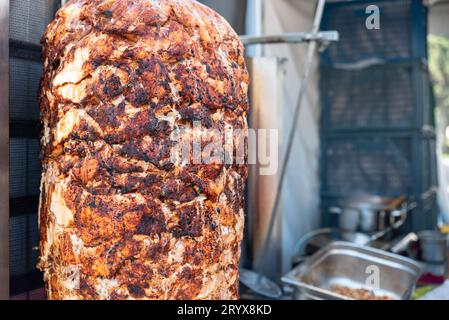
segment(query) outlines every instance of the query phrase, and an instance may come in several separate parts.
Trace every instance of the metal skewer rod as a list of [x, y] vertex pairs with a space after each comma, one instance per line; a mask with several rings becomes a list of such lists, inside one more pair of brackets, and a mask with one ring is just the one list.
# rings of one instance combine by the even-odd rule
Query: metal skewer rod
[[339, 40], [339, 35], [337, 31], [320, 31], [318, 32], [300, 32], [286, 33], [274, 35], [253, 36], [249, 36], [245, 35], [240, 37], [240, 39], [244, 45], [269, 44], [281, 43], [298, 44], [296, 43], [312, 42], [313, 41], [323, 43], [335, 42]]
[[[284, 157], [280, 175], [277, 187], [275, 199], [271, 214], [270, 220], [266, 237], [265, 237], [262, 249], [256, 259], [255, 264], [255, 268], [259, 273], [258, 281], [262, 280], [264, 268], [264, 260], [262, 259], [267, 253], [274, 228], [274, 225], [276, 221], [280, 199], [289, 162], [295, 134], [298, 124], [302, 101], [307, 88], [307, 83], [309, 78], [314, 55], [317, 48], [317, 41], [310, 41], [308, 44], [308, 48], [306, 62], [305, 64], [301, 81], [299, 94], [293, 117], [293, 122], [289, 133], [286, 152]], [[324, 10], [325, 0], [319, 0], [316, 10], [312, 29], [312, 33], [316, 34], [319, 30]]]

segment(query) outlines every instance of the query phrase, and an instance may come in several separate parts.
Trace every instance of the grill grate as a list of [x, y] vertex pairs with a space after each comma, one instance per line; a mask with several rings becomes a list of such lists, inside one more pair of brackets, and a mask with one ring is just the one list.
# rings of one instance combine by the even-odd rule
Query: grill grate
[[[427, 57], [426, 50], [426, 33], [421, 31], [426, 29], [427, 9], [422, 5], [420, 0], [390, 0], [388, 1], [377, 1], [370, 3], [362, 1], [332, 3], [327, 5], [323, 21], [322, 30], [338, 30], [340, 34], [340, 40], [338, 45], [330, 46], [324, 55], [323, 64], [348, 63], [374, 58], [386, 60], [395, 60]], [[365, 10], [369, 4], [374, 4], [379, 7], [380, 15], [380, 30], [369, 30], [365, 25], [368, 15]]]
[[42, 67], [39, 62], [24, 60], [23, 59], [11, 58], [10, 61], [10, 93], [9, 97], [10, 109], [10, 120], [33, 120], [37, 121], [39, 118], [39, 109], [37, 101], [37, 97], [39, 88], [39, 82], [42, 72]]
[[325, 68], [321, 69], [322, 102], [323, 108], [322, 129], [328, 131], [373, 129], [377, 130], [400, 129], [420, 128], [424, 125], [431, 125], [432, 120], [429, 93], [430, 89], [428, 75], [420, 61], [415, 63], [382, 65], [370, 67], [360, 70], [349, 70]]
[[[323, 52], [321, 56], [321, 103], [322, 107], [321, 126], [322, 157], [321, 170], [323, 210], [325, 226], [332, 217], [326, 209], [329, 198], [336, 200], [360, 193], [394, 197], [404, 193], [409, 197], [419, 196], [437, 185], [435, 138], [431, 132], [434, 124], [431, 90], [427, 67], [427, 9], [421, 0], [379, 0], [373, 1], [356, 0], [334, 2], [327, 4], [321, 30], [339, 30], [340, 41]], [[380, 12], [380, 30], [369, 30], [365, 24], [370, 13], [365, 12], [369, 4], [377, 6]], [[425, 216], [424, 210], [419, 206], [413, 213], [410, 227], [416, 230], [424, 226], [421, 216]], [[435, 221], [434, 211], [428, 219]]]
[[10, 2], [10, 38], [16, 40], [37, 44], [40, 43], [40, 39], [43, 34], [46, 27], [51, 21], [53, 18], [55, 5], [60, 1], [50, 0], [15, 0]]
[[10, 195], [11, 198], [18, 198], [33, 195], [38, 195], [39, 193], [40, 170], [39, 153], [39, 142], [37, 138], [32, 139], [30, 138], [11, 138], [10, 141], [9, 153], [10, 169], [10, 177], [9, 181]]
[[[366, 134], [361, 134], [357, 137], [349, 135], [328, 136], [324, 142], [323, 194], [344, 197], [359, 193], [396, 196], [400, 194], [412, 194], [423, 193], [436, 185], [436, 171], [430, 150], [436, 146], [434, 138], [423, 139], [417, 134], [378, 134], [374, 135]], [[416, 178], [421, 172], [421, 178]], [[420, 164], [424, 167], [419, 168]]]
[[37, 221], [37, 217], [36, 213], [20, 216], [10, 218], [10, 276], [19, 276], [35, 270], [38, 256], [38, 251], [33, 249], [38, 245], [39, 238]]

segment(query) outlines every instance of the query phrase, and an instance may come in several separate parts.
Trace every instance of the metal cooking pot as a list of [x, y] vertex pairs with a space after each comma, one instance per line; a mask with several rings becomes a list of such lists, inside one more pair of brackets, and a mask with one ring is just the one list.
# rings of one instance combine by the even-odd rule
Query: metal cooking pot
[[419, 245], [421, 259], [426, 262], [433, 263], [443, 263], [447, 261], [448, 257], [448, 247], [449, 249], [448, 240], [448, 236], [437, 231], [426, 230], [418, 233]]
[[418, 234], [412, 232], [407, 235], [390, 249], [394, 253], [398, 253], [405, 252], [410, 257], [432, 264], [441, 264], [449, 260], [449, 236], [434, 230], [426, 230], [418, 232]]
[[393, 199], [375, 196], [359, 196], [350, 198], [342, 202], [340, 207], [334, 207], [330, 208], [330, 213], [339, 214], [339, 228], [345, 231], [352, 232], [361, 232], [368, 233], [381, 232], [391, 228], [396, 229], [400, 227], [405, 221], [409, 209], [405, 202], [406, 198], [403, 196]]

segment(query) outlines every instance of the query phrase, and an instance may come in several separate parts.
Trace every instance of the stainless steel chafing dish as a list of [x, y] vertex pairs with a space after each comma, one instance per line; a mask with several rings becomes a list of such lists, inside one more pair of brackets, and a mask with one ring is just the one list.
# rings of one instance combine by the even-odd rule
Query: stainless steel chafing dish
[[[381, 250], [360, 246], [345, 242], [333, 242], [315, 254], [302, 264], [295, 268], [282, 278], [283, 282], [294, 288], [293, 299], [302, 300], [351, 300], [350, 298], [337, 294], [331, 290], [333, 286], [343, 286], [350, 289], [366, 289], [371, 291], [377, 296], [387, 296], [399, 300], [407, 300], [411, 298], [416, 282], [422, 271], [421, 265], [413, 260]], [[378, 270], [379, 280], [379, 286], [375, 289], [367, 286], [367, 280], [370, 275], [368, 271], [374, 269]]]

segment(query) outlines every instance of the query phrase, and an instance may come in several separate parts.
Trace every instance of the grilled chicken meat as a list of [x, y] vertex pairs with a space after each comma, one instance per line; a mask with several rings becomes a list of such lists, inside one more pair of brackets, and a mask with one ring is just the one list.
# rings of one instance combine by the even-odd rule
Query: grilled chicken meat
[[48, 299], [238, 299], [238, 266], [244, 221], [243, 200], [247, 169], [245, 165], [212, 162], [174, 161], [171, 152], [178, 142], [172, 136], [182, 128], [192, 128], [195, 120], [208, 134], [201, 134], [201, 143], [206, 144], [225, 128], [246, 130], [248, 79], [241, 42], [226, 21], [212, 10], [192, 0], [70, 0], [60, 9], [42, 39], [44, 70], [39, 97], [42, 127], [42, 176], [40, 206], [40, 256], [39, 267], [44, 273]]

